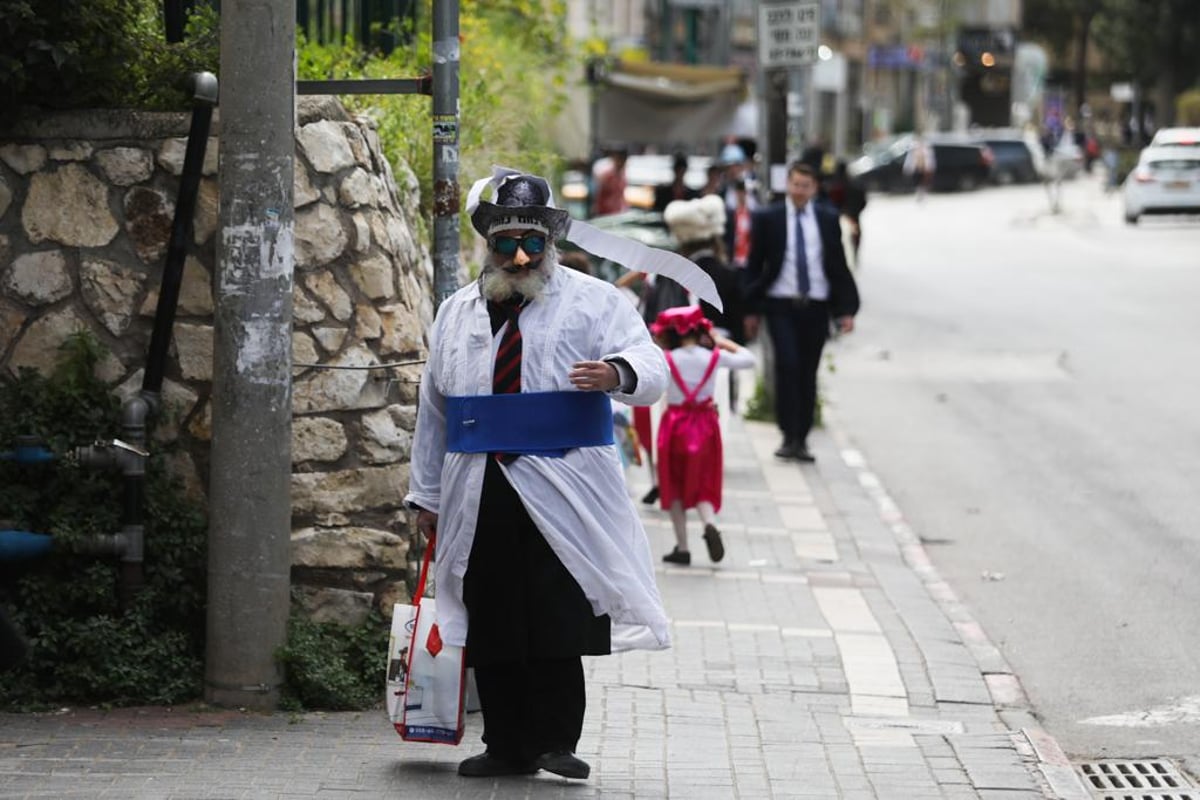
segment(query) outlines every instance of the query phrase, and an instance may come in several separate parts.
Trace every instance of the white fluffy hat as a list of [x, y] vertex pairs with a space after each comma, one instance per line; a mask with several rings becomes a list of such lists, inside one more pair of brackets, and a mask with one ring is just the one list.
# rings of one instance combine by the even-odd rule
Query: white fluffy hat
[[704, 241], [725, 235], [726, 209], [723, 199], [718, 195], [712, 194], [695, 199], [674, 201], [667, 205], [664, 211], [664, 219], [671, 233], [680, 244], [698, 241]]

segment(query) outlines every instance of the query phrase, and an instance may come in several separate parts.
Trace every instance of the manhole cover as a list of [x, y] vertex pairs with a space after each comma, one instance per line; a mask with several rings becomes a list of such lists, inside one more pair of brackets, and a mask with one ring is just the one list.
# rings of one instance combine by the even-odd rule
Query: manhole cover
[[1098, 800], [1200, 800], [1200, 794], [1187, 778], [1169, 761], [1161, 759], [1148, 760], [1105, 760], [1079, 763], [1078, 768], [1087, 787]]

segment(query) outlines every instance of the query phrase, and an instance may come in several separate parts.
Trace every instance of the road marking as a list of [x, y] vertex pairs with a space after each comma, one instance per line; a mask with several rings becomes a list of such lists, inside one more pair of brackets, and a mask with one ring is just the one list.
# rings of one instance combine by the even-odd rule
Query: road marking
[[1200, 695], [1194, 695], [1182, 699], [1173, 705], [1166, 705], [1140, 711], [1134, 711], [1113, 715], [1093, 717], [1081, 720], [1081, 724], [1121, 727], [1151, 727], [1178, 724], [1200, 724]]

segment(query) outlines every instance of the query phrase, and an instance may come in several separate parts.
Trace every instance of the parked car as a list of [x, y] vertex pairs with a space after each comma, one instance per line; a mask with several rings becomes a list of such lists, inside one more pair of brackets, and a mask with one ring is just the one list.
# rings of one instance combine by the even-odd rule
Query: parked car
[[[932, 186], [933, 191], [972, 190], [987, 183], [991, 177], [992, 154], [988, 146], [957, 137], [929, 137], [934, 152], [935, 168]], [[913, 145], [914, 137], [909, 133], [871, 146], [863, 156], [848, 165], [849, 175], [860, 182], [868, 192], [899, 192], [910, 191], [914, 188], [911, 178], [902, 171], [905, 157]]]
[[1179, 146], [1200, 148], [1200, 127], [1171, 127], [1159, 129], [1154, 135], [1149, 145], [1150, 147]]
[[[626, 182], [625, 199], [630, 208], [649, 210], [654, 207], [655, 187], [673, 181], [673, 156], [669, 154], [628, 155], [625, 168]], [[561, 194], [564, 200], [572, 204], [568, 208], [574, 217], [587, 218], [592, 180], [584, 172], [574, 171], [564, 174]], [[708, 166], [713, 162], [710, 156], [692, 156], [688, 157], [688, 169], [684, 177], [685, 184], [696, 191], [702, 189], [706, 183]], [[593, 174], [608, 168], [612, 160], [605, 157], [597, 160], [593, 166]]]
[[1127, 223], [1136, 224], [1141, 216], [1149, 214], [1200, 214], [1200, 148], [1189, 146], [1149, 147], [1140, 154], [1137, 165], [1126, 179], [1123, 186], [1124, 214]]
[[[1042, 177], [1038, 164], [1044, 162], [1044, 157], [1038, 158], [1041, 154], [1033, 152], [1028, 141], [1021, 132], [997, 131], [987, 131], [972, 134], [971, 141], [988, 146], [993, 158], [991, 177], [992, 182], [1002, 185], [1037, 182]], [[1041, 146], [1035, 142], [1035, 146]]]

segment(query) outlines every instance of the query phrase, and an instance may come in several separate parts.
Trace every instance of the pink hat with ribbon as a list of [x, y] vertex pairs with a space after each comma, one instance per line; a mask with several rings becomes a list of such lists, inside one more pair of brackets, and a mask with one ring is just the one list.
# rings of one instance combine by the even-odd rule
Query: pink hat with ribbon
[[680, 336], [712, 331], [712, 322], [704, 316], [701, 306], [696, 305], [671, 308], [663, 311], [658, 314], [654, 323], [649, 326], [651, 333], [657, 336], [668, 330], [672, 330]]

